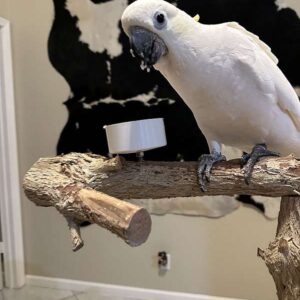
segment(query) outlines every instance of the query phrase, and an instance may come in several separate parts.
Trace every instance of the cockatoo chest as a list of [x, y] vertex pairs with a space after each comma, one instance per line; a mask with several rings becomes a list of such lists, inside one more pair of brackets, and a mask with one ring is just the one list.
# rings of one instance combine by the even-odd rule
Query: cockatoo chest
[[266, 115], [267, 106], [260, 107], [260, 111], [257, 111], [255, 99], [262, 96], [257, 84], [257, 78], [243, 77], [243, 65], [240, 59], [238, 61], [232, 51], [218, 51], [218, 53], [213, 52], [200, 55], [197, 58], [185, 59], [184, 63], [175, 65], [172, 61], [163, 63], [160, 70], [174, 88], [179, 94], [192, 111], [200, 128], [207, 137], [214, 138], [223, 143], [231, 145], [248, 144], [259, 142], [264, 140], [264, 136], [268, 134], [268, 128], [261, 126]]

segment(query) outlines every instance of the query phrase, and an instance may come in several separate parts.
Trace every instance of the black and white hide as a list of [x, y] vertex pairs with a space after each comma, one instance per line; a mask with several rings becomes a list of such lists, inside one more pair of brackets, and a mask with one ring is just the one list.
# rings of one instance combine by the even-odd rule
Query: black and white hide
[[[82, 152], [90, 152], [107, 155], [108, 151], [103, 125], [147, 118], [161, 117], [165, 119], [168, 146], [145, 153], [145, 160], [197, 160], [201, 154], [208, 153], [207, 143], [199, 129], [191, 112], [175, 92], [158, 72], [154, 71], [149, 73], [141, 71], [138, 62], [132, 61], [127, 38], [121, 29], [120, 18], [125, 7], [133, 1], [129, 0], [53, 0], [55, 13], [48, 44], [49, 58], [53, 66], [65, 79], [70, 87], [70, 96], [64, 103], [68, 110], [69, 116], [65, 126], [62, 130], [57, 146], [57, 153]], [[300, 21], [296, 11], [286, 5], [285, 0], [177, 0], [171, 2], [192, 15], [200, 14], [202, 23], [217, 23], [231, 21], [236, 21], [249, 30], [259, 35], [261, 39], [271, 46], [274, 53], [280, 60], [279, 65], [295, 88], [300, 87]], [[219, 217], [238, 207], [236, 200], [226, 197], [201, 198], [185, 200], [186, 205], [182, 206], [183, 200], [173, 201], [166, 205], [166, 201], [158, 201], [148, 209], [154, 213], [172, 212]], [[259, 197], [260, 204], [248, 196], [238, 197], [242, 202], [251, 203], [271, 217], [277, 216], [278, 204], [270, 210], [266, 209], [274, 206]]]

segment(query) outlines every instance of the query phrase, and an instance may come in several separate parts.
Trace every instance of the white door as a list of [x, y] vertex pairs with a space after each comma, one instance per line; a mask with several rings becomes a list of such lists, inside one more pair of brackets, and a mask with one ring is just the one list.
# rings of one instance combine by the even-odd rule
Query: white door
[[19, 179], [17, 147], [14, 96], [12, 62], [10, 30], [10, 26], [7, 20], [0, 18], [0, 205], [1, 227], [1, 234], [0, 251], [1, 255], [0, 264], [0, 286], [3, 287], [3, 281], [6, 287], [13, 288], [21, 287], [25, 282], [24, 259], [21, 213], [20, 190], [20, 183]]

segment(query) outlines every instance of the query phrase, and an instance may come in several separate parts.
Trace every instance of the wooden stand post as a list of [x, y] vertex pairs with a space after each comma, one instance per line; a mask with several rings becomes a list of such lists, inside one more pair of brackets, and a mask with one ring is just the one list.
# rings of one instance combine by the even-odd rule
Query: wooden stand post
[[263, 258], [275, 282], [278, 298], [280, 300], [300, 300], [300, 196], [285, 196], [287, 197], [282, 197], [276, 237], [274, 241], [270, 243], [269, 247], [265, 251], [258, 249], [258, 255]]

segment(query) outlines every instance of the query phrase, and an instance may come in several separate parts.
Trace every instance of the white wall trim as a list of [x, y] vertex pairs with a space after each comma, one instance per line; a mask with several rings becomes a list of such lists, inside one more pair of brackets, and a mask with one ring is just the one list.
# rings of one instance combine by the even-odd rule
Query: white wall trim
[[14, 94], [13, 77], [11, 44], [10, 25], [7, 20], [0, 18], [0, 210], [3, 241], [5, 280], [6, 286], [12, 288], [21, 287], [25, 282], [24, 260], [23, 239], [22, 231], [20, 187], [17, 144]]
[[118, 298], [123, 297], [132, 297], [140, 299], [163, 300], [242, 300], [240, 299], [227, 298], [193, 294], [174, 292], [159, 290], [147, 289], [123, 286], [106, 284], [74, 280], [57, 278], [43, 277], [42, 276], [26, 275], [27, 281], [26, 279], [27, 284], [33, 286], [70, 290], [80, 292], [88, 291], [95, 292], [100, 296], [109, 296]]

